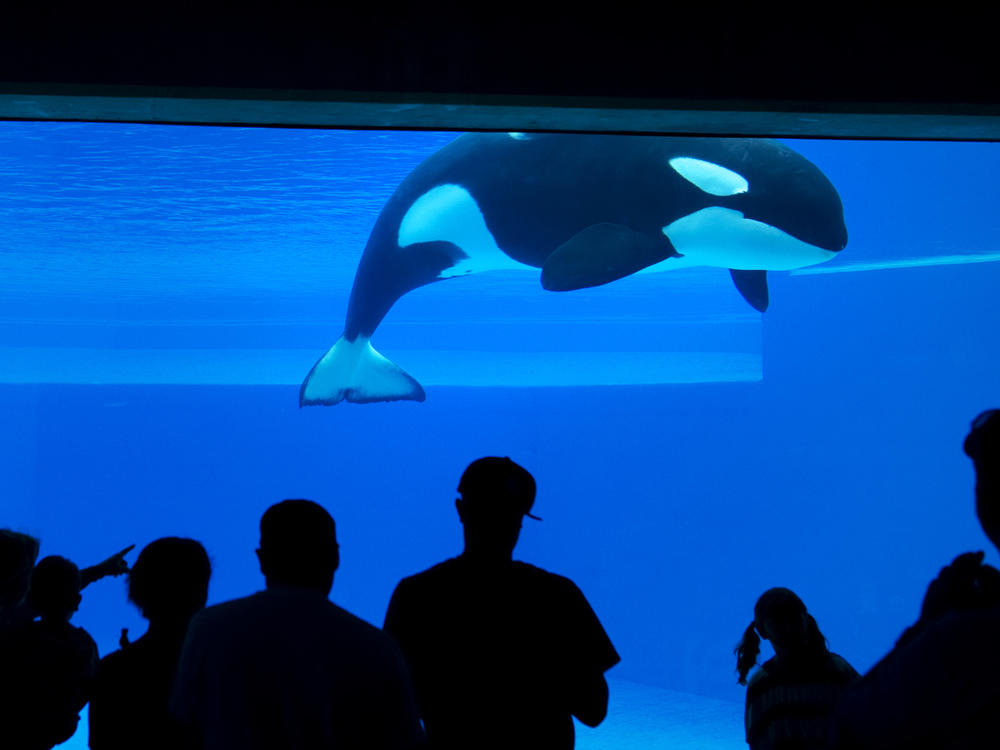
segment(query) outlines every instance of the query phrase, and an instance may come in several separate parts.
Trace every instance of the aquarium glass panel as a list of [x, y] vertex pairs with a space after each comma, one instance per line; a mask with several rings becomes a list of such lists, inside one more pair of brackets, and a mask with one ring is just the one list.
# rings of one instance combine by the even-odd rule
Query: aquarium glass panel
[[[743, 688], [736, 683], [734, 649], [764, 589], [785, 585], [800, 594], [834, 650], [863, 673], [917, 617], [926, 583], [960, 551], [991, 548], [974, 518], [971, 467], [960, 446], [973, 415], [1000, 402], [995, 331], [1000, 327], [1000, 215], [993, 206], [1000, 147], [990, 143], [692, 139], [640, 136], [320, 130], [2, 121], [0, 150], [0, 526], [38, 535], [43, 550], [90, 566], [123, 547], [174, 534], [202, 540], [214, 561], [210, 604], [263, 588], [254, 553], [261, 512], [281, 498], [306, 497], [322, 503], [336, 518], [343, 559], [330, 598], [378, 626], [397, 581], [462, 551], [462, 532], [454, 505], [459, 474], [477, 456], [509, 456], [535, 474], [539, 522], [525, 521], [515, 557], [572, 578], [584, 592], [623, 659], [609, 673], [611, 711], [599, 729], [577, 728], [580, 748], [743, 748]], [[90, 631], [104, 655], [145, 629], [119, 578], [88, 586], [74, 623]], [[85, 717], [70, 746], [86, 747]]]

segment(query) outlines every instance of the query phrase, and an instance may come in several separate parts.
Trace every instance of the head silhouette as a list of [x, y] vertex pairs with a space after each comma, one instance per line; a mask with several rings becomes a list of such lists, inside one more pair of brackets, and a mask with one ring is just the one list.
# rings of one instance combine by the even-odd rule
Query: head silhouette
[[754, 620], [757, 630], [763, 638], [771, 641], [775, 648], [792, 648], [806, 644], [809, 636], [808, 613], [802, 600], [793, 592], [787, 588], [777, 587], [767, 590], [757, 601], [754, 612]]
[[735, 652], [737, 656], [737, 670], [740, 684], [745, 684], [747, 674], [757, 661], [761, 637], [771, 642], [778, 657], [807, 658], [827, 653], [826, 641], [813, 617], [809, 614], [802, 600], [791, 590], [781, 587], [775, 587], [764, 592], [757, 601], [754, 608], [754, 619], [747, 628], [742, 639]]
[[32, 574], [27, 600], [32, 607], [43, 619], [68, 621], [79, 606], [81, 599], [80, 591], [81, 583], [79, 568], [68, 559], [57, 556], [48, 556], [39, 561]]
[[39, 543], [37, 539], [26, 534], [7, 529], [0, 529], [0, 607], [18, 605], [24, 600], [29, 587], [33, 568], [39, 552]]
[[455, 502], [464, 533], [467, 555], [481, 559], [498, 560], [510, 559], [519, 537], [523, 516], [538, 518], [530, 513], [536, 495], [536, 482], [530, 473], [507, 457], [484, 457], [473, 462], [465, 469], [458, 486], [459, 497]]
[[153, 541], [142, 550], [130, 571], [128, 581], [128, 597], [138, 608], [141, 614], [152, 623], [169, 623], [184, 624], [206, 603], [211, 572], [211, 564], [203, 546], [195, 540], [175, 537], [167, 537]]
[[306, 499], [288, 499], [273, 505], [263, 514], [260, 524], [260, 544], [257, 554], [268, 588], [291, 587], [309, 589], [328, 594], [332, 585], [334, 574], [339, 565], [339, 551], [334, 520], [324, 508], [316, 503]]
[[1000, 548], [1000, 409], [990, 409], [979, 414], [972, 422], [970, 430], [963, 444], [964, 452], [972, 459], [976, 474], [976, 508], [977, 516], [985, 533], [994, 545]]

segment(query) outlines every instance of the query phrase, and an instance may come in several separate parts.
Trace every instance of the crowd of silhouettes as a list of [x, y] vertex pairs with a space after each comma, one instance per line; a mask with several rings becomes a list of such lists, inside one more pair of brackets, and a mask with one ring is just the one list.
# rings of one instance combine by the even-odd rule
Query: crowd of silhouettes
[[[524, 518], [534, 519], [535, 481], [529, 472], [505, 456], [473, 460], [460, 478], [455, 508], [465, 542], [462, 554], [402, 579], [393, 592], [381, 630], [346, 611], [328, 599], [341, 558], [334, 519], [321, 505], [306, 499], [282, 500], [262, 514], [257, 558], [266, 587], [253, 594], [206, 608], [212, 564], [204, 547], [193, 539], [166, 537], [146, 545], [129, 571], [126, 549], [83, 571], [63, 556], [38, 559], [39, 540], [11, 529], [0, 532], [0, 746], [13, 750], [46, 750], [72, 737], [88, 701], [91, 749], [186, 748], [217, 750], [348, 748], [534, 748], [556, 750], [574, 747], [574, 717], [587, 726], [600, 725], [608, 711], [609, 691], [604, 675], [620, 658], [583, 593], [571, 580], [513, 558]], [[945, 567], [928, 587], [918, 621], [905, 630], [885, 657], [863, 676], [829, 647], [815, 619], [795, 592], [778, 586], [761, 593], [736, 652], [737, 682], [746, 685], [745, 734], [751, 750], [844, 750], [989, 747], [1000, 739], [1000, 657], [994, 644], [1000, 629], [1000, 572], [984, 563], [983, 552], [966, 552]], [[131, 642], [123, 629], [119, 649], [99, 660], [97, 646], [87, 631], [70, 624], [86, 584], [128, 572], [128, 597], [149, 624], [145, 635]], [[963, 445], [976, 471], [976, 513], [987, 536], [1000, 549], [1000, 409], [978, 415]], [[771, 643], [774, 656], [757, 666], [762, 639]]]

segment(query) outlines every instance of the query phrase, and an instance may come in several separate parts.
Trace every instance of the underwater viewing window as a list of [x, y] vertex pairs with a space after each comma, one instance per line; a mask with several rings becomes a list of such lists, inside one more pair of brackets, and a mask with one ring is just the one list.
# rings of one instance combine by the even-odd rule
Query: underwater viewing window
[[[14, 260], [5, 265], [4, 319], [16, 322], [1, 334], [5, 360], [0, 383], [292, 385], [300, 383], [338, 321], [334, 311], [345, 309], [355, 269], [376, 216], [398, 182], [422, 159], [456, 138], [456, 134], [248, 129], [107, 124], [7, 123], [0, 133], [7, 175], [7, 247]], [[512, 262], [489, 273], [422, 289], [400, 300], [379, 337], [379, 344], [429, 386], [571, 386], [753, 381], [761, 378], [760, 316], [734, 293], [728, 275], [707, 267], [683, 268], [679, 258], [615, 283], [563, 295], [539, 293], [539, 268]]]
[[[481, 455], [510, 456], [535, 474], [542, 525], [525, 526], [515, 557], [571, 577], [586, 595], [623, 659], [608, 675], [612, 706], [604, 725], [577, 732], [577, 747], [742, 748], [743, 688], [736, 683], [732, 650], [764, 589], [785, 585], [801, 595], [834, 649], [863, 673], [916, 617], [925, 585], [960, 550], [989, 548], [973, 517], [971, 471], [960, 447], [970, 417], [998, 402], [1000, 218], [992, 203], [1000, 150], [996, 143], [309, 129], [82, 122], [0, 121], [0, 490], [4, 526], [39, 535], [43, 551], [90, 565], [118, 549], [168, 535], [197, 537], [213, 557], [212, 603], [262, 587], [253, 556], [260, 513], [281, 497], [309, 497], [327, 506], [338, 523], [343, 562], [330, 597], [378, 626], [397, 581], [461, 551], [461, 534], [452, 504], [461, 469]], [[122, 626], [141, 634], [143, 624], [115, 581], [89, 587], [74, 623], [90, 631], [104, 654], [115, 648]]]

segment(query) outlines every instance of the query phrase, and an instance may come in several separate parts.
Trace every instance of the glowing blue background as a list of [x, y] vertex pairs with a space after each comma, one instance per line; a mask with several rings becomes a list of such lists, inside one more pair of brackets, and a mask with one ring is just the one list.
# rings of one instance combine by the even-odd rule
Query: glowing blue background
[[[469, 460], [484, 454], [511, 455], [537, 475], [541, 524], [526, 523], [518, 556], [574, 578], [588, 596], [624, 659], [612, 672], [612, 712], [603, 728], [579, 732], [578, 746], [741, 747], [742, 691], [735, 683], [731, 651], [764, 588], [785, 584], [801, 594], [835, 649], [863, 672], [916, 615], [925, 583], [960, 550], [989, 547], [972, 516], [971, 471], [959, 448], [970, 416], [998, 401], [998, 216], [994, 197], [1000, 147], [984, 144], [801, 141], [790, 144], [825, 170], [843, 197], [850, 241], [840, 258], [811, 270], [771, 274], [772, 308], [761, 317], [744, 304], [723, 270], [703, 269], [635, 277], [602, 288], [563, 295], [544, 293], [534, 273], [499, 273], [433, 285], [407, 295], [387, 317], [373, 343], [428, 385], [428, 402], [297, 409], [297, 383], [339, 334], [355, 265], [381, 205], [408, 170], [455, 135], [6, 122], [0, 129], [0, 522], [42, 536], [42, 551], [89, 564], [124, 546], [171, 534], [200, 538], [214, 559], [212, 602], [244, 594], [262, 585], [253, 557], [259, 513], [278, 498], [305, 495], [326, 504], [338, 521], [344, 559], [331, 598], [377, 624], [397, 579], [460, 551], [460, 530], [451, 504], [458, 475]], [[143, 629], [118, 580], [91, 586], [75, 622], [91, 631], [104, 653], [114, 648], [121, 628]]]

